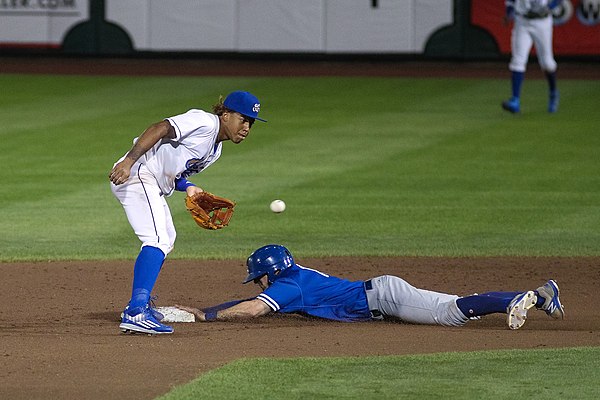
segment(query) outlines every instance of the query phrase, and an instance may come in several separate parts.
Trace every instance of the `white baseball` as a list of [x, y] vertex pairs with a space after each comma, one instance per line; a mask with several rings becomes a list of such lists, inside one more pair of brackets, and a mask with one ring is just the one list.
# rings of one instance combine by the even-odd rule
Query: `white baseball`
[[284, 211], [286, 207], [286, 205], [284, 201], [277, 199], [275, 200], [273, 200], [270, 204], [270, 208], [272, 212], [276, 213], [280, 213]]

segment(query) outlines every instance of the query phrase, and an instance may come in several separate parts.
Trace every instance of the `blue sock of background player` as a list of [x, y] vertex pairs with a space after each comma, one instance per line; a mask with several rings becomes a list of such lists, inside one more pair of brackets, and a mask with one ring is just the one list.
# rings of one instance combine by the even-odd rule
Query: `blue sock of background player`
[[520, 113], [520, 97], [521, 89], [524, 78], [524, 72], [511, 71], [512, 95], [510, 99], [502, 103], [502, 108], [512, 113]]
[[549, 97], [548, 110], [551, 114], [557, 112], [558, 108], [559, 98], [559, 94], [557, 89], [556, 78], [556, 72], [547, 72], [545, 73], [549, 88]]
[[[468, 318], [473, 317], [481, 316], [493, 313], [506, 313], [508, 307], [510, 303], [515, 297], [524, 292], [488, 292], [486, 293], [473, 295], [464, 297], [457, 299], [456, 304], [463, 314]], [[545, 299], [538, 295], [536, 307], [541, 307], [544, 303]]]
[[165, 258], [164, 253], [158, 248], [150, 246], [144, 246], [141, 250], [135, 262], [132, 295], [129, 305], [129, 308], [142, 307], [149, 303], [151, 293], [159, 274]]
[[512, 86], [512, 97], [517, 99], [521, 99], [520, 98], [521, 89], [524, 78], [524, 72], [522, 72], [512, 71], [512, 80], [511, 78]]
[[555, 93], [556, 91], [556, 72], [547, 72], [545, 73], [548, 84], [550, 93]]

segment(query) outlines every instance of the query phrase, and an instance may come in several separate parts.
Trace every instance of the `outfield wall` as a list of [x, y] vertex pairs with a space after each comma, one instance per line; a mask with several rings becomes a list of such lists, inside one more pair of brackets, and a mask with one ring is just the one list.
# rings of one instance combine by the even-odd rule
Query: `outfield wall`
[[[501, 24], [505, 0], [186, 0], [0, 0], [0, 51], [17, 50], [23, 52], [49, 52], [74, 54], [207, 53], [257, 54], [266, 53], [343, 55], [364, 54], [415, 55], [473, 58], [489, 58], [505, 56], [510, 52], [510, 27]], [[557, 55], [600, 56], [600, 0], [565, 0], [563, 5], [555, 14], [555, 47]]]

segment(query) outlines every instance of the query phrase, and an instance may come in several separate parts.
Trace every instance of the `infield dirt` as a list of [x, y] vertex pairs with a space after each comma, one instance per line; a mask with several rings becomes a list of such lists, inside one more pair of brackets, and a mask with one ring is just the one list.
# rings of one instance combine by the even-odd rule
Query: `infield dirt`
[[[68, 262], [0, 264], [2, 302], [0, 308], [0, 399], [76, 398], [87, 399], [125, 398], [151, 399], [209, 370], [241, 357], [266, 357], [383, 355], [521, 348], [553, 348], [575, 346], [600, 346], [600, 316], [593, 307], [600, 277], [600, 258], [504, 258], [451, 259], [431, 258], [334, 258], [298, 260], [301, 264], [352, 280], [360, 280], [383, 274], [392, 274], [402, 277], [417, 287], [462, 295], [495, 290], [522, 290], [535, 289], [551, 277], [559, 281], [567, 318], [561, 321], [551, 320], [544, 312], [532, 310], [524, 327], [517, 331], [507, 329], [504, 315], [491, 315], [460, 328], [420, 326], [389, 322], [344, 323], [323, 321], [296, 316], [273, 316], [245, 322], [187, 323], [174, 324], [175, 334], [162, 336], [126, 335], [118, 332], [119, 315], [130, 294], [132, 262]], [[236, 261], [195, 261], [167, 260], [157, 284], [158, 305], [186, 304], [203, 307], [234, 299], [246, 298], [257, 294], [256, 287], [239, 283], [246, 276], [244, 263]]]

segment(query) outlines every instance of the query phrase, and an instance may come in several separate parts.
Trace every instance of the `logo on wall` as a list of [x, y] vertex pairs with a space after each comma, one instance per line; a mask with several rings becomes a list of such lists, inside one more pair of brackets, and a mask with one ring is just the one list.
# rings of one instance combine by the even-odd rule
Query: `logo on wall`
[[573, 6], [570, 0], [565, 0], [558, 6], [552, 11], [553, 17], [553, 22], [555, 26], [563, 25], [569, 21], [572, 18], [574, 10]]
[[10, 1], [6, 0], [0, 0], [0, 15], [17, 16], [63, 16], [67, 17], [72, 16], [77, 16], [81, 15], [81, 4], [77, 4], [79, 0], [22, 0], [18, 1], [14, 0]]
[[577, 17], [582, 24], [588, 26], [592, 26], [600, 23], [600, 0], [581, 0], [576, 10]]

